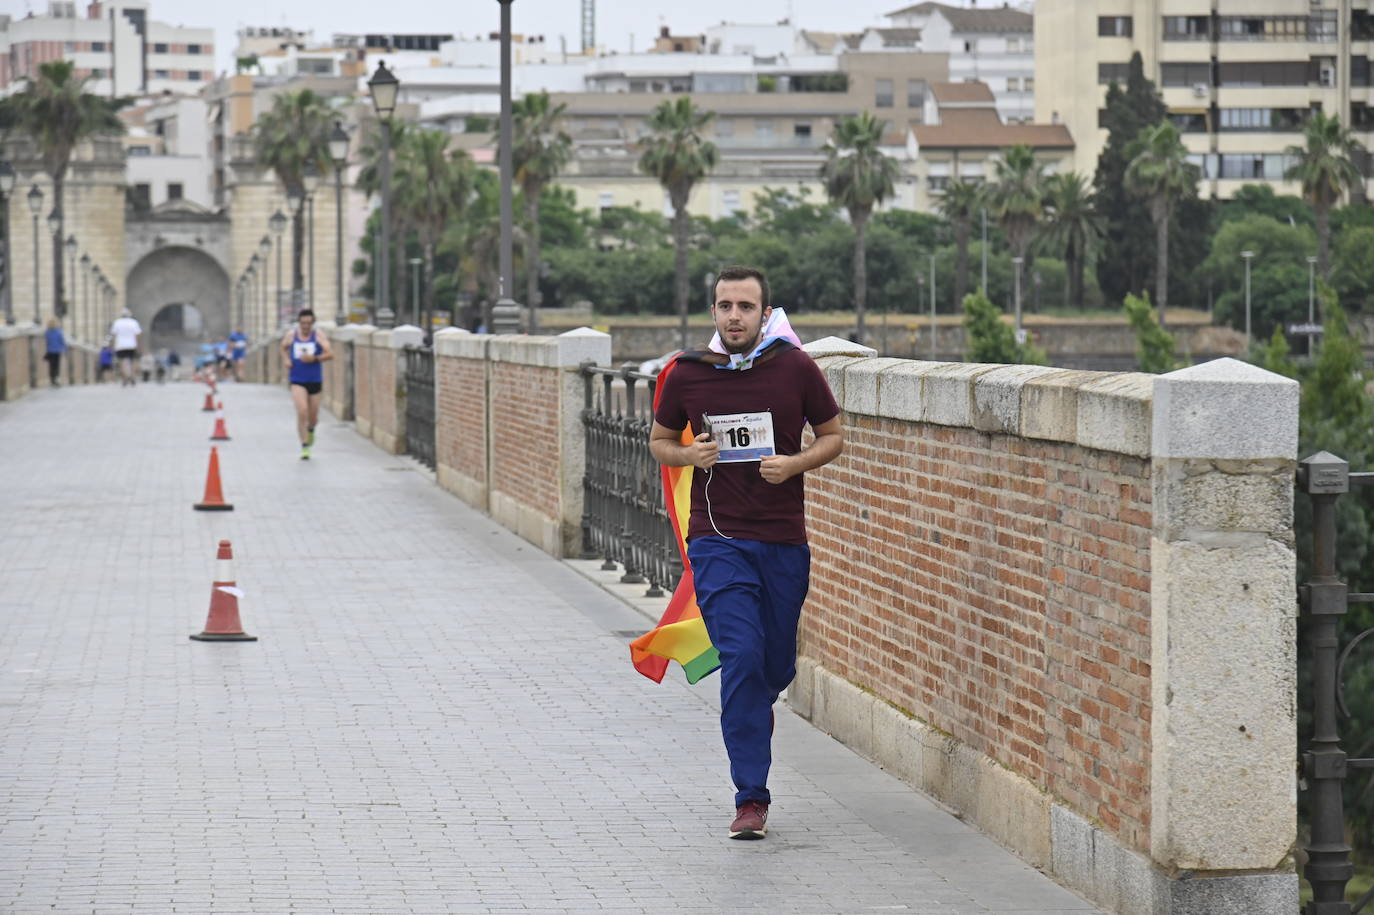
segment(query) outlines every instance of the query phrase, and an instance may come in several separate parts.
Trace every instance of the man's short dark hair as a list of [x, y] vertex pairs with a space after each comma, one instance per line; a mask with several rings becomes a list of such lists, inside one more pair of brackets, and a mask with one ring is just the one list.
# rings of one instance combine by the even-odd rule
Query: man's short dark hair
[[315, 318], [315, 314], [312, 309], [306, 308], [301, 310], [298, 314], [298, 320], [305, 317]]
[[716, 279], [716, 289], [721, 281], [736, 281], [748, 279], [753, 279], [757, 281], [761, 289], [761, 297], [760, 308], [770, 307], [771, 303], [769, 285], [763, 273], [758, 269], [741, 265], [733, 265], [722, 268]]

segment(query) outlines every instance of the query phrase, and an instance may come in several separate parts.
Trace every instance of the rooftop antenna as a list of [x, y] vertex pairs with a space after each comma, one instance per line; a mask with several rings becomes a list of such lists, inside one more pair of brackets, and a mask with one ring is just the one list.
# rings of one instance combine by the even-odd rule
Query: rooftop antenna
[[581, 0], [581, 37], [583, 54], [591, 54], [595, 47], [595, 0]]

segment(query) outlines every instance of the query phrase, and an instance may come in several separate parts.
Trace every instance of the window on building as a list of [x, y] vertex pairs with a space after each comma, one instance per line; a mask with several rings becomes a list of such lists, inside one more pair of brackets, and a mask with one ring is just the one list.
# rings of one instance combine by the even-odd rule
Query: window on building
[[1129, 63], [1098, 63], [1098, 83], [1104, 85], [1113, 82], [1124, 84], [1129, 76]]
[[614, 196], [613, 192], [607, 191], [603, 191], [598, 193], [598, 207], [603, 212], [614, 207]]
[[1320, 74], [1316, 61], [1254, 61], [1250, 62], [1221, 62], [1218, 69], [1219, 85], [1229, 87], [1304, 86], [1309, 82], [1309, 71], [1313, 83]]
[[793, 136], [799, 138], [810, 138], [812, 135], [812, 125], [808, 122], [799, 122], [793, 124]]
[[334, 71], [334, 61], [330, 58], [297, 58], [297, 72], [302, 74], [331, 75]]
[[740, 198], [740, 194], [739, 190], [731, 189], [727, 189], [722, 191], [722, 205], [727, 214], [732, 215], [741, 211]]
[[927, 178], [927, 187], [930, 192], [941, 192], [948, 188], [951, 178], [947, 175], [929, 175]]
[[1337, 25], [1336, 12], [1318, 10], [1308, 15], [1232, 15], [1218, 17], [1218, 38], [1222, 41], [1332, 41], [1336, 39]]
[[726, 117], [715, 118], [715, 132], [717, 137], [734, 137], [734, 119]]
[[166, 79], [170, 78], [170, 71], [163, 69], [154, 70], [154, 78], [161, 79]]
[[169, 45], [165, 43], [154, 43], [153, 48], [153, 53], [160, 54], [167, 54], [169, 51]]
[[641, 79], [633, 79], [629, 81], [629, 91], [632, 93], [644, 93], [647, 89], [647, 84], [645, 80]]
[[182, 199], [183, 195], [183, 184], [178, 182], [170, 182], [167, 187], [167, 196], [169, 200], [173, 200]]
[[1133, 37], [1133, 20], [1131, 16], [1098, 16], [1098, 35], [1105, 37]]
[[1161, 63], [1161, 82], [1163, 86], [1174, 87], [1199, 85], [1210, 86], [1212, 82], [1211, 75], [1211, 64], [1207, 62], [1192, 62], [1188, 63]]
[[129, 146], [127, 152], [130, 157], [146, 157], [151, 155], [151, 147], [143, 145]]
[[772, 119], [755, 119], [754, 132], [757, 137], [770, 138], [774, 135], [774, 125]]
[[147, 212], [151, 207], [151, 185], [147, 183], [136, 183], [128, 190], [128, 198], [130, 206], [137, 212]]
[[924, 105], [927, 87], [926, 81], [921, 79], [907, 79], [907, 107], [921, 109]]
[[108, 71], [104, 68], [93, 68], [91, 71], [92, 78], [99, 79], [104, 78], [108, 75]]
[[1290, 157], [1280, 153], [1245, 153], [1241, 154], [1220, 154], [1220, 179], [1241, 179], [1282, 180], [1284, 173], [1291, 163]]
[[1019, 38], [1008, 38], [1006, 42], [1006, 49], [1008, 53], [1019, 53], [1021, 50], [1021, 43]]
[[203, 53], [201, 44], [192, 43], [187, 45], [187, 49], [186, 53], [196, 55]]
[[1205, 113], [1196, 111], [1185, 111], [1181, 112], [1169, 111], [1167, 117], [1181, 133], [1207, 133], [1207, 118]]
[[106, 43], [102, 41], [95, 41], [91, 43], [91, 50], [94, 52], [104, 52], [106, 49]]
[[1351, 61], [1350, 84], [1355, 87], [1367, 87], [1371, 85], [1371, 70], [1369, 57], [1352, 55]]
[[191, 70], [187, 72], [187, 79], [191, 81], [200, 81], [202, 78], [202, 71], [196, 70]]
[[1294, 132], [1301, 131], [1310, 113], [1310, 109], [1282, 108], [1222, 108], [1219, 112], [1219, 125], [1222, 130], [1249, 131], [1285, 131]]
[[1020, 79], [1017, 77], [1008, 77], [1006, 80], [1006, 90], [1010, 92], [1020, 91]]
[[1210, 40], [1209, 16], [1164, 16], [1164, 40], [1180, 40], [1203, 41]]
[[889, 78], [880, 78], [875, 80], [875, 106], [879, 108], [891, 108], [894, 104], [894, 81]]
[[1027, 92], [1034, 92], [1034, 77], [1025, 77], [1023, 80], [1023, 89]]

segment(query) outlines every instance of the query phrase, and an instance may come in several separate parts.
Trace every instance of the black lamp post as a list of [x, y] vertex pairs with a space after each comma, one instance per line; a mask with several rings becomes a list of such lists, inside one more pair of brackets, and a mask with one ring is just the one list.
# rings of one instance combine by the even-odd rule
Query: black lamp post
[[394, 114], [400, 81], [380, 62], [368, 84], [375, 111], [381, 123], [382, 134], [381, 191], [382, 214], [380, 255], [377, 262], [375, 320], [380, 327], [389, 328], [394, 325], [395, 316], [390, 306], [390, 247], [391, 119]]
[[300, 307], [304, 284], [302, 262], [304, 253], [301, 249], [303, 241], [303, 206], [305, 197], [303, 187], [298, 183], [287, 188], [287, 202], [290, 213], [292, 234], [291, 302], [293, 309]]
[[12, 326], [15, 322], [13, 304], [14, 268], [11, 254], [9, 209], [11, 196], [17, 181], [17, 176], [13, 167], [8, 161], [0, 161], [0, 205], [3, 209], [0, 219], [0, 229], [3, 233], [3, 248], [0, 255], [3, 259], [3, 287], [0, 287], [0, 303], [3, 307], [5, 323]]
[[[82, 272], [81, 316], [89, 317], [89, 302], [90, 277], [94, 266], [88, 253], [83, 253], [79, 262]], [[72, 286], [71, 290], [72, 300], [75, 305], [76, 300], [77, 286], [75, 276], [75, 268], [76, 260], [74, 254], [76, 245], [72, 244], [68, 249], [73, 261]], [[72, 322], [75, 326], [75, 317]]]
[[[282, 284], [282, 235], [287, 224], [287, 217], [278, 209], [269, 219], [269, 227], [276, 240], [275, 307], [272, 311], [278, 311], [280, 307]], [[269, 311], [265, 316], [264, 327], [264, 334], [270, 332], [274, 324]], [[264, 270], [263, 284], [266, 290], [266, 271]], [[264, 306], [266, 303], [266, 297], [264, 293]]]
[[[257, 251], [262, 269], [262, 286], [263, 298], [266, 299], [267, 282], [267, 269], [270, 259], [270, 255], [272, 248], [272, 242], [269, 234], [264, 234], [259, 243]], [[238, 329], [242, 330], [245, 322], [245, 313], [241, 310], [239, 314]]]
[[348, 315], [345, 309], [343, 259], [342, 254], [342, 176], [346, 166], [349, 141], [348, 135], [342, 128], [340, 122], [336, 121], [329, 140], [330, 157], [334, 166], [336, 209], [336, 248], [335, 252], [336, 270], [336, 326], [342, 326], [348, 322]]
[[43, 201], [43, 192], [35, 183], [26, 197], [32, 218], [33, 238], [33, 275], [34, 321], [35, 325], [41, 324], [41, 307], [39, 253], [39, 228], [38, 223]]
[[[64, 244], [65, 252], [70, 268], [69, 274], [70, 288], [67, 293], [70, 297], [69, 301], [72, 305], [76, 305], [77, 288], [76, 273], [77, 261], [76, 254], [78, 246], [74, 235], [68, 235]], [[74, 315], [72, 330], [76, 331]]]
[[309, 164], [303, 171], [304, 202], [306, 223], [307, 277], [307, 304], [312, 310], [315, 306], [314, 265], [315, 261], [314, 224], [314, 203], [315, 193], [320, 184], [322, 177], [318, 169], [314, 164]]
[[62, 260], [63, 244], [62, 234], [63, 216], [56, 204], [48, 216], [46, 222], [53, 245], [54, 258], [53, 271], [54, 315], [60, 318], [65, 318], [67, 311], [63, 279]]
[[511, 7], [513, 0], [498, 0], [501, 6], [500, 57], [500, 101], [499, 148], [500, 202], [499, 206], [500, 226], [499, 261], [500, 287], [499, 298], [493, 311], [491, 329], [498, 332], [496, 324], [510, 325], [518, 320], [519, 306], [513, 299], [512, 201], [513, 151], [511, 96]]

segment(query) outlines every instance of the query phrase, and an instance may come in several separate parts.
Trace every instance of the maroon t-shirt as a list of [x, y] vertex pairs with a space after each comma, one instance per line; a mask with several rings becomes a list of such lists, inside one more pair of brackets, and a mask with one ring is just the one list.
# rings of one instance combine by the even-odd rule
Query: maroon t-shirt
[[[800, 451], [804, 424], [821, 425], [838, 415], [840, 409], [820, 369], [806, 352], [792, 347], [746, 370], [725, 370], [708, 363], [679, 361], [665, 379], [655, 420], [667, 429], [680, 430], [690, 423], [694, 435], [701, 433], [703, 416], [771, 411], [776, 454], [794, 454]], [[806, 544], [803, 473], [775, 485], [763, 480], [758, 461], [716, 464], [709, 474], [693, 470], [688, 537], [724, 535], [773, 543]]]

